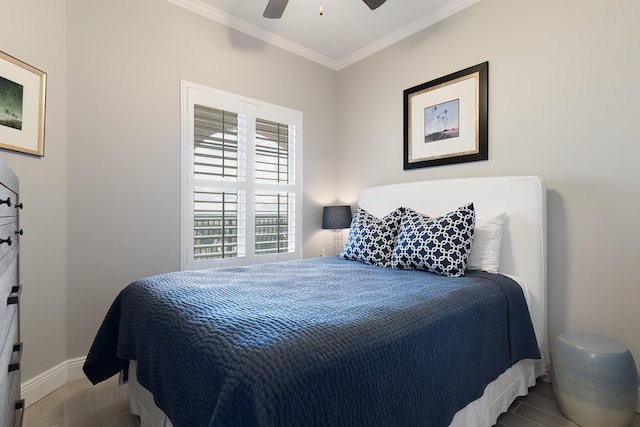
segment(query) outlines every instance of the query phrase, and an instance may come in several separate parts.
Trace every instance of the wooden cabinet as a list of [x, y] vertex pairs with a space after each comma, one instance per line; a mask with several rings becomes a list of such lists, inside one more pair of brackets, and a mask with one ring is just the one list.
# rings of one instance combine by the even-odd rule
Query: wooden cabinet
[[22, 233], [19, 223], [19, 213], [22, 208], [19, 198], [18, 178], [0, 158], [0, 426], [7, 427], [22, 426], [24, 403], [20, 394], [20, 362], [22, 351], [22, 344], [20, 340], [19, 312], [21, 287], [19, 277], [19, 240]]

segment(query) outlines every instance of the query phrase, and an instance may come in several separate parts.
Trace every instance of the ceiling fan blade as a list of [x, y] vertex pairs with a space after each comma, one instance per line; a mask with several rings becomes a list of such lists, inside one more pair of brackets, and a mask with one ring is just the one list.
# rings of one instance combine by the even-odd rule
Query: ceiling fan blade
[[366, 5], [372, 10], [374, 10], [383, 4], [387, 0], [363, 0]]
[[275, 19], [279, 19], [282, 15], [287, 5], [288, 0], [269, 0], [269, 1], [263, 14], [263, 18]]

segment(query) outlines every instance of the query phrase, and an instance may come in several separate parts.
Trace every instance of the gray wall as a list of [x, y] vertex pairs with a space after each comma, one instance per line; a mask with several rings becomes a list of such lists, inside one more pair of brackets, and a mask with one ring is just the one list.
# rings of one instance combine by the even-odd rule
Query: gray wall
[[[0, 26], [0, 49], [48, 72], [46, 156], [40, 159], [9, 152], [0, 153], [20, 177], [24, 204], [22, 249], [24, 381], [68, 359], [84, 355], [113, 297], [132, 279], [179, 268], [180, 226], [180, 80], [183, 79], [300, 110], [304, 113], [305, 256], [314, 256], [331, 245], [331, 232], [319, 230], [321, 205], [335, 201], [355, 202], [358, 190], [365, 186], [426, 179], [487, 175], [536, 174], [545, 177], [549, 190], [549, 294], [550, 336], [564, 329], [596, 331], [621, 340], [640, 358], [640, 345], [636, 331], [640, 316], [634, 305], [640, 298], [640, 289], [633, 266], [639, 251], [638, 173], [634, 163], [640, 152], [633, 126], [640, 98], [640, 59], [635, 53], [640, 31], [633, 21], [640, 11], [640, 5], [630, 1], [515, 2], [507, 0], [485, 0], [401, 42], [337, 73], [244, 35], [162, 0], [123, 1], [37, 0], [22, 2], [1, 1], [12, 17]], [[402, 171], [402, 90], [485, 60], [490, 62], [490, 161], [409, 171]]]
[[[629, 346], [636, 360], [640, 360], [640, 309], [640, 283], [635, 265], [640, 254], [639, 183], [640, 140], [635, 129], [640, 109], [640, 57], [638, 53], [640, 3], [631, 1], [539, 1], [483, 0], [455, 15], [344, 70], [339, 73], [340, 117], [349, 119], [339, 122], [341, 175], [340, 197], [346, 202], [356, 201], [358, 189], [377, 184], [457, 177], [497, 175], [541, 175], [548, 185], [548, 287], [549, 335], [552, 340], [563, 330], [595, 332], [617, 339]], [[403, 90], [485, 61], [489, 61], [489, 161], [405, 171], [402, 164]]]
[[41, 158], [5, 151], [0, 154], [20, 178], [21, 201], [25, 204], [21, 214], [21, 224], [25, 234], [20, 238], [21, 252], [21, 282], [23, 289], [21, 296], [21, 338], [25, 344], [22, 377], [24, 381], [70, 358], [67, 349], [67, 249], [69, 241], [67, 231], [67, 207], [68, 197], [67, 174], [68, 165], [67, 152], [68, 143], [67, 122], [68, 87], [67, 83], [66, 2], [61, 0], [41, 0], [22, 2], [0, 0], [0, 8], [3, 12], [2, 23], [0, 27], [0, 50], [46, 72], [48, 81], [47, 86], [45, 157]]
[[336, 138], [334, 127], [325, 124], [335, 122], [337, 75], [332, 71], [235, 31], [166, 1], [150, 0], [124, 0], [102, 1], [68, 0], [69, 10], [69, 149], [69, 279], [67, 320], [69, 337], [66, 354], [73, 356], [85, 355], [100, 322], [114, 296], [126, 285], [138, 277], [180, 269], [180, 79], [186, 80], [302, 111], [304, 115], [304, 253], [320, 254], [323, 237], [330, 240], [329, 233], [319, 234], [321, 195], [336, 196], [335, 182], [330, 145]]
[[20, 177], [25, 209], [21, 220], [26, 233], [22, 240], [22, 337], [25, 342], [23, 380], [27, 380], [69, 359], [85, 355], [108, 307], [119, 291], [134, 279], [180, 268], [180, 79], [186, 80], [304, 111], [304, 254], [312, 257], [331, 245], [331, 232], [319, 230], [322, 205], [335, 201], [337, 187], [333, 145], [337, 139], [334, 128], [337, 99], [337, 73], [247, 36], [163, 0], [67, 1], [38, 0], [14, 3], [3, 0], [2, 9], [11, 11], [12, 19], [5, 19], [0, 27], [0, 49], [48, 72], [45, 157], [41, 159], [8, 152], [0, 153]]

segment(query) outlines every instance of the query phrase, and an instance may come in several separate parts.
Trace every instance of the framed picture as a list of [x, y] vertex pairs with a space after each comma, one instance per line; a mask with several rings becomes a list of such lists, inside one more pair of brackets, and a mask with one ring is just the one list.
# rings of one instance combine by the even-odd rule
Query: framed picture
[[488, 159], [488, 61], [408, 89], [404, 90], [404, 170]]
[[0, 52], [0, 148], [6, 149], [38, 156], [44, 156], [44, 132], [45, 110], [46, 75], [47, 74], [5, 53]]

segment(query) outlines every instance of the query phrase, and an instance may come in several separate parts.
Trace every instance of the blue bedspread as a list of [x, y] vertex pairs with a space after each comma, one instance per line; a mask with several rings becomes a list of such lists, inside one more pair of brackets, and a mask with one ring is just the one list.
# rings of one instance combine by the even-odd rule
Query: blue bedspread
[[447, 426], [457, 411], [482, 395], [485, 386], [519, 359], [540, 357], [521, 287], [504, 276], [471, 271], [461, 278], [447, 278], [429, 273], [376, 267], [332, 257], [264, 265], [164, 274], [133, 282], [117, 296], [97, 334], [83, 369], [93, 384], [108, 378], [128, 366], [127, 360], [137, 360], [138, 381], [154, 394], [155, 401], [176, 427], [227, 426]]

